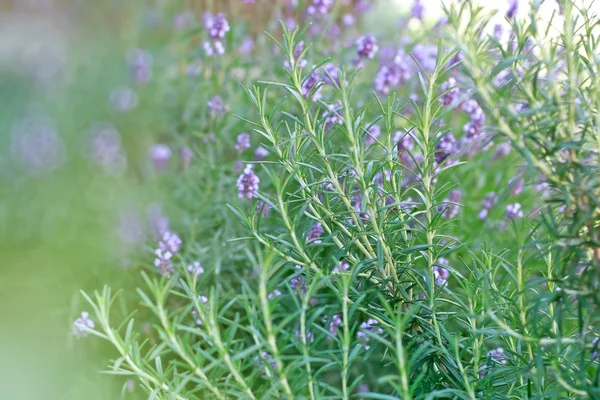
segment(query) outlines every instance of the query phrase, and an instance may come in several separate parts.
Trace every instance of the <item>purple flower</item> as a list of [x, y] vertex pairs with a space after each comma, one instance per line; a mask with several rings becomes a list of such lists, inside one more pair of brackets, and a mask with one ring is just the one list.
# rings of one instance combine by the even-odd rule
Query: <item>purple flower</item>
[[425, 71], [432, 71], [435, 67], [437, 60], [437, 46], [432, 45], [428, 44], [416, 44], [412, 50], [413, 55], [420, 65]]
[[259, 200], [258, 204], [256, 209], [258, 213], [260, 213], [263, 218], [265, 218], [268, 216], [270, 209], [270, 205], [262, 200]]
[[76, 338], [80, 339], [87, 336], [89, 333], [88, 329], [94, 329], [95, 325], [94, 321], [89, 318], [89, 312], [82, 312], [80, 317], [75, 320], [73, 324], [72, 331]]
[[[507, 363], [506, 357], [504, 353], [504, 349], [499, 347], [499, 348], [491, 350], [487, 353], [487, 356], [492, 362], [494, 364], [506, 365]], [[487, 364], [483, 364], [479, 371], [479, 378], [482, 379], [490, 368]]]
[[173, 272], [173, 268], [171, 260], [173, 254], [170, 251], [159, 248], [155, 250], [155, 256], [154, 264], [158, 271], [160, 275], [169, 278]]
[[66, 157], [66, 149], [63, 141], [54, 128], [49, 120], [44, 116], [37, 115], [26, 117], [14, 125], [11, 130], [11, 151], [27, 169], [30, 174], [38, 176], [51, 172], [58, 168], [64, 161]]
[[165, 144], [154, 144], [150, 149], [150, 157], [155, 167], [159, 170], [163, 170], [166, 166], [172, 155], [171, 149]]
[[254, 158], [257, 160], [262, 160], [266, 158], [269, 154], [269, 153], [264, 147], [260, 146], [259, 146], [255, 149], [254, 154]]
[[[268, 353], [265, 351], [262, 352], [262, 358], [256, 354], [253, 359], [256, 363], [260, 365], [265, 365], [265, 363], [270, 364], [274, 370], [277, 370], [278, 368], [277, 364], [273, 356], [272, 356]], [[263, 369], [262, 373], [264, 374], [265, 372]]]
[[347, 27], [353, 26], [355, 22], [355, 18], [353, 14], [351, 14], [347, 13], [349, 14], [344, 14], [342, 18], [342, 23]]
[[348, 263], [341, 261], [333, 268], [332, 273], [335, 274], [339, 274], [347, 271], [349, 268], [350, 267]]
[[375, 334], [379, 334], [379, 335], [383, 333], [383, 329], [378, 326], [378, 321], [370, 317], [368, 320], [361, 323], [358, 330], [357, 335], [359, 339], [363, 344], [364, 349], [367, 350], [370, 348], [369, 342], [370, 338], [367, 333], [368, 332]]
[[436, 265], [434, 265], [433, 270], [435, 281], [438, 285], [443, 286], [447, 284], [448, 279], [450, 275], [448, 270], [444, 267], [449, 267], [449, 261], [445, 258], [441, 257], [437, 259]]
[[326, 119], [325, 123], [327, 131], [334, 125], [339, 124], [343, 124], [343, 117], [340, 112], [342, 108], [341, 102], [336, 104], [331, 104], [327, 105], [328, 111], [329, 109], [329, 114]]
[[[298, 68], [303, 68], [306, 64], [308, 62], [304, 59], [300, 58], [304, 49], [304, 45], [305, 45], [304, 41], [299, 41], [294, 50], [293, 59], [295, 63]], [[291, 65], [288, 60], [284, 60], [284, 65], [288, 70], [292, 69]]]
[[319, 76], [317, 72], [313, 72], [310, 76], [307, 77], [303, 83], [302, 88], [302, 94], [305, 99], [309, 97], [314, 87], [319, 86], [312, 94], [311, 101], [318, 101], [322, 96]]
[[335, 84], [339, 85], [340, 81], [339, 82], [339, 77], [340, 69], [336, 66], [334, 64], [328, 63], [322, 67], [325, 72], [324, 76], [323, 77], [323, 82], [326, 84]]
[[246, 133], [243, 133], [237, 136], [237, 142], [235, 146], [235, 150], [239, 152], [243, 152], [251, 147], [250, 139], [250, 135]]
[[516, 14], [518, 10], [518, 0], [508, 0], [509, 4], [509, 7], [506, 13], [506, 17], [509, 19], [512, 19]]
[[321, 223], [317, 222], [311, 227], [307, 236], [307, 242], [317, 244], [321, 243], [321, 242], [320, 238], [324, 231], [322, 226]]
[[196, 261], [191, 264], [187, 266], [187, 270], [192, 277], [197, 278], [205, 272], [200, 262]]
[[204, 41], [202, 45], [205, 52], [208, 57], [210, 57], [214, 55], [214, 50], [211, 43], [207, 41]]
[[375, 78], [375, 88], [379, 93], [388, 94], [392, 88], [398, 87], [401, 84], [409, 80], [411, 73], [409, 65], [407, 61], [406, 55], [403, 51], [399, 51], [395, 56], [391, 64], [381, 66]]
[[508, 185], [510, 187], [512, 187], [511, 191], [511, 195], [518, 195], [522, 193], [524, 188], [524, 178], [514, 177], [509, 180]]
[[153, 58], [151, 54], [147, 51], [140, 49], [134, 49], [127, 55], [130, 70], [133, 78], [134, 82], [138, 84], [143, 84], [147, 83], [151, 80], [152, 76], [152, 72]]
[[495, 40], [499, 42], [502, 40], [503, 34], [503, 28], [501, 24], [496, 24], [494, 27], [493, 35]]
[[243, 199], [250, 200], [256, 197], [257, 192], [259, 188], [260, 179], [255, 174], [252, 169], [252, 165], [248, 164], [245, 168], [243, 172], [240, 176], [237, 181], [237, 187], [239, 191], [238, 198]]
[[379, 125], [374, 125], [369, 128], [369, 129], [364, 139], [365, 145], [366, 146], [368, 147], [376, 143], [377, 139], [380, 137], [381, 133], [381, 129]]
[[440, 101], [444, 106], [448, 106], [456, 102], [460, 93], [459, 89], [457, 88], [457, 84], [456, 80], [451, 76], [446, 82], [441, 85], [441, 90], [443, 94], [440, 99]]
[[313, 0], [311, 5], [307, 9], [308, 15], [320, 17], [327, 15], [331, 9], [333, 5], [333, 0]]
[[123, 88], [118, 88], [112, 91], [109, 97], [110, 102], [113, 108], [117, 111], [123, 113], [131, 110], [138, 106], [138, 98], [136, 93], [130, 88], [126, 87], [121, 87]]
[[523, 217], [523, 214], [520, 203], [513, 203], [515, 204], [511, 204], [506, 207], [506, 212], [505, 219], [518, 219]]
[[87, 130], [86, 135], [88, 138], [89, 154], [92, 161], [110, 175], [121, 175], [124, 171], [127, 164], [127, 160], [121, 145], [121, 139], [119, 134], [114, 127], [108, 124], [94, 124]]
[[365, 58], [372, 59], [378, 51], [378, 47], [377, 42], [374, 36], [370, 35], [366, 35], [359, 38], [356, 42], [358, 56], [361, 58]]
[[254, 48], [254, 41], [251, 37], [246, 37], [240, 46], [239, 49], [240, 54], [245, 55], [249, 55], [252, 51]]
[[497, 200], [496, 194], [493, 192], [489, 192], [486, 196], [484, 200], [482, 200], [482, 209], [479, 214], [479, 218], [481, 219], [485, 219], [488, 215], [490, 209], [496, 204]]
[[[205, 311], [200, 312], [200, 309], [195, 308], [192, 312], [192, 314], [195, 319], [196, 324], [201, 326], [202, 325], [203, 325], [201, 317], [201, 313], [203, 316], [204, 312]], [[205, 296], [202, 295], [198, 296], [198, 302], [203, 306], [205, 310], [209, 310], [209, 299]]]
[[282, 293], [278, 290], [276, 289], [272, 291], [274, 292], [269, 293], [267, 297], [270, 300], [272, 300], [277, 297], [281, 296]]
[[415, 0], [415, 1], [411, 10], [411, 17], [417, 19], [422, 20], [424, 12], [424, 8], [420, 1], [421, 0]]
[[455, 218], [458, 214], [460, 207], [459, 203], [461, 199], [462, 195], [461, 191], [458, 189], [454, 189], [444, 201], [445, 204], [442, 209], [442, 217], [446, 219], [451, 219]]
[[297, 330], [296, 332], [296, 336], [298, 340], [299, 340], [303, 343], [310, 343], [314, 342], [314, 336], [311, 332], [307, 330], [305, 334], [304, 339], [302, 337], [301, 330]]
[[158, 244], [160, 250], [164, 251], [168, 251], [172, 253], [176, 253], [179, 252], [182, 242], [180, 238], [174, 233], [167, 231], [163, 233], [161, 240]]
[[290, 288], [291, 288], [296, 291], [300, 294], [306, 294], [306, 285], [303, 280], [301, 275], [298, 275], [290, 280], [289, 282]]
[[193, 153], [192, 152], [188, 147], [185, 147], [180, 150], [180, 155], [182, 162], [183, 167], [186, 168], [189, 166], [193, 157]]
[[162, 212], [160, 205], [156, 204], [153, 204], [148, 207], [147, 212], [148, 217], [150, 225], [150, 230], [152, 235], [155, 240], [157, 240], [162, 237], [165, 232], [168, 231], [169, 226], [169, 222]]
[[208, 33], [209, 37], [215, 41], [219, 41], [224, 38], [226, 33], [230, 31], [230, 27], [228, 22], [224, 13], [220, 13], [213, 17], [210, 13], [204, 15], [204, 26]]
[[220, 96], [214, 96], [207, 104], [213, 115], [217, 113], [222, 114], [223, 114], [227, 111], [228, 107], [224, 105], [223, 101]]
[[454, 137], [451, 133], [447, 133], [436, 143], [435, 147], [435, 151], [436, 151], [434, 156], [437, 163], [440, 164], [446, 160], [451, 156], [456, 153], [456, 141]]

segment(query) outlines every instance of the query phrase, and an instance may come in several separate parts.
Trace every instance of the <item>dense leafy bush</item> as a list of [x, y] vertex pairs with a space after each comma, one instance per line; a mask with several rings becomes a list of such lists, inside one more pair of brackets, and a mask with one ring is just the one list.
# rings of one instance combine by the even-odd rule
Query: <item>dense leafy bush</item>
[[[565, 398], [598, 396], [598, 220], [598, 103], [599, 99], [597, 18], [566, 0], [548, 23], [539, 16], [543, 2], [533, 2], [528, 18], [516, 17], [517, 1], [511, 1], [504, 27], [490, 25], [492, 13], [467, 1], [449, 5], [444, 20], [401, 37], [365, 34], [358, 29], [362, 6], [315, 0], [305, 7], [289, 4], [274, 17], [285, 21], [279, 26], [269, 23], [272, 34], [253, 43], [242, 26], [230, 26], [224, 14], [204, 15], [201, 29], [181, 15], [176, 19], [182, 31], [160, 50], [152, 71], [172, 122], [163, 145], [152, 149], [153, 166], [177, 205], [170, 228], [158, 223], [156, 240], [129, 261], [140, 266], [144, 287], [137, 290], [143, 307], [120, 323], [111, 315], [115, 297], [108, 287], [91, 295], [83, 293], [91, 309], [73, 324], [76, 335], [94, 334], [110, 342], [118, 352], [110, 372], [133, 377], [154, 397], [184, 399], [207, 398]], [[150, 54], [139, 51], [129, 58], [134, 79], [149, 80]], [[422, 3], [415, 2], [411, 22], [422, 18]], [[290, 18], [303, 16], [304, 30], [289, 26]], [[170, 161], [171, 149], [181, 149], [179, 166]], [[561, 19], [560, 35], [548, 34]]]

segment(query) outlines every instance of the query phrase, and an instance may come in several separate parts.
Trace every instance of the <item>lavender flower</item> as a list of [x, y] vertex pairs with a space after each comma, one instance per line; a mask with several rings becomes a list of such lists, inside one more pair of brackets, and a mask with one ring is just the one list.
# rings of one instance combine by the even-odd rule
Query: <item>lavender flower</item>
[[250, 139], [250, 135], [246, 133], [243, 133], [237, 136], [237, 142], [235, 146], [235, 150], [239, 152], [243, 152], [251, 147]]
[[186, 168], [190, 165], [193, 155], [192, 150], [187, 147], [185, 147], [180, 150], [180, 155], [182, 162], [183, 167]]
[[240, 46], [239, 49], [240, 54], [247, 56], [248, 55], [253, 51], [254, 47], [254, 41], [252, 38], [248, 37], [244, 39], [244, 40]]
[[370, 338], [367, 333], [379, 334], [383, 334], [383, 329], [378, 326], [378, 321], [370, 317], [368, 320], [361, 323], [359, 327], [359, 331], [357, 332], [357, 336], [363, 344], [364, 350], [369, 350], [370, 346], [369, 344]]
[[333, 64], [329, 63], [327, 63], [322, 67], [325, 72], [323, 79], [324, 84], [330, 84], [334, 85], [335, 84], [339, 85], [340, 81], [339, 80], [339, 75], [340, 71], [338, 67]]
[[341, 261], [333, 268], [332, 273], [335, 274], [339, 274], [347, 271], [349, 268], [350, 267], [348, 263]]
[[[201, 326], [202, 325], [203, 325], [201, 317], [204, 313], [205, 312], [200, 313], [200, 309], [195, 308], [192, 312], [192, 314], [195, 319], [196, 324]], [[205, 310], [209, 310], [209, 299], [205, 296], [202, 295], [198, 296], [199, 303], [201, 303]]]
[[436, 143], [435, 148], [435, 161], [439, 164], [443, 162], [451, 156], [456, 153], [456, 141], [454, 137], [451, 133], [447, 133]]
[[174, 270], [171, 261], [173, 255], [170, 251], [159, 248], [155, 250], [155, 256], [154, 264], [158, 271], [160, 275], [169, 278]]
[[289, 280], [289, 284], [292, 289], [296, 291], [300, 294], [306, 294], [306, 285], [303, 280], [301, 275], [299, 275]]
[[230, 31], [230, 27], [224, 13], [220, 13], [213, 17], [210, 13], [204, 15], [204, 25], [205, 29], [207, 29], [209, 37], [215, 41], [219, 41], [224, 38], [226, 33]]
[[270, 300], [272, 300], [277, 297], [281, 296], [282, 293], [279, 290], [275, 289], [274, 291], [268, 294], [267, 298]]
[[512, 187], [511, 191], [511, 195], [518, 195], [522, 193], [524, 188], [524, 178], [514, 177], [509, 180], [508, 185], [510, 187]]
[[209, 57], [213, 56], [215, 51], [211, 43], [207, 41], [204, 41], [202, 45], [205, 52], [208, 57]]
[[228, 107], [224, 105], [223, 101], [220, 96], [214, 96], [207, 104], [213, 115], [213, 117], [216, 113], [223, 114], [227, 111]]
[[[312, 90], [318, 85], [320, 85], [320, 81], [319, 76], [317, 72], [313, 72], [310, 76], [307, 77], [303, 83], [302, 88], [302, 94], [305, 99], [308, 98]], [[318, 101], [322, 97], [321, 90], [322, 88], [319, 86], [312, 94], [311, 101]]]
[[449, 106], [457, 101], [458, 97], [460, 93], [458, 88], [456, 87], [457, 83], [453, 77], [450, 77], [445, 83], [441, 85], [441, 90], [443, 94], [439, 101], [445, 106]]
[[342, 104], [338, 102], [337, 104], [331, 104], [327, 105], [328, 111], [329, 109], [329, 114], [326, 119], [325, 124], [327, 130], [334, 126], [334, 125], [343, 123], [343, 117], [340, 112], [342, 108]]
[[459, 203], [461, 199], [462, 195], [461, 191], [458, 189], [454, 189], [444, 201], [445, 205], [443, 206], [442, 213], [442, 217], [447, 219], [451, 219], [455, 218], [458, 214], [460, 207]]
[[54, 128], [49, 120], [45, 116], [37, 115], [27, 117], [17, 123], [12, 128], [11, 137], [11, 151], [27, 169], [30, 174], [38, 176], [51, 172], [58, 168], [64, 161], [66, 157], [66, 149], [63, 141]]
[[[341, 315], [337, 314], [332, 317], [328, 327], [328, 331], [333, 335], [335, 336], [337, 333], [338, 328], [342, 325], [342, 320]], [[326, 323], [326, 321], [324, 318], [323, 322]]]
[[503, 29], [502, 25], [498, 24], [497, 23], [494, 27], [494, 30], [493, 35], [495, 40], [499, 42], [502, 40], [503, 34]]
[[313, 16], [321, 17], [327, 15], [331, 9], [333, 5], [333, 0], [313, 0], [311, 5], [307, 9], [308, 15]]
[[296, 332], [296, 336], [298, 340], [299, 340], [303, 343], [310, 343], [314, 342], [314, 335], [309, 331], [307, 329], [304, 338], [302, 338], [302, 335], [301, 330], [298, 329]]
[[518, 219], [523, 217], [523, 214], [520, 203], [513, 203], [515, 204], [511, 204], [506, 207], [506, 212], [505, 219]]
[[488, 215], [490, 209], [496, 204], [497, 200], [496, 194], [493, 192], [489, 192], [486, 196], [484, 200], [482, 202], [482, 209], [479, 214], [479, 218], [481, 219], [485, 219]]
[[136, 93], [130, 88], [126, 87], [121, 87], [123, 88], [118, 88], [112, 91], [109, 97], [110, 102], [113, 108], [117, 111], [123, 113], [131, 110], [138, 106], [138, 98]]
[[254, 154], [254, 158], [257, 160], [262, 160], [266, 158], [269, 154], [268, 150], [261, 146], [259, 146], [255, 149]]
[[368, 147], [376, 143], [377, 140], [381, 134], [381, 129], [379, 125], [374, 125], [369, 128], [369, 129], [364, 139], [365, 145], [366, 146]]
[[243, 172], [240, 176], [237, 181], [237, 187], [239, 191], [238, 198], [243, 199], [250, 200], [256, 197], [257, 192], [259, 188], [260, 179], [255, 174], [252, 169], [252, 165], [248, 164], [245, 168]]
[[418, 62], [421, 67], [426, 71], [432, 71], [435, 67], [437, 60], [437, 46], [432, 45], [428, 44], [419, 44], [413, 46], [412, 53], [414, 57]]
[[197, 278], [205, 272], [200, 262], [196, 261], [191, 264], [187, 266], [187, 270], [189, 273], [193, 278]]
[[164, 251], [168, 251], [172, 253], [176, 253], [179, 252], [182, 242], [180, 238], [174, 233], [168, 231], [163, 233], [161, 241], [160, 240], [158, 244], [160, 250]]
[[111, 175], [121, 175], [124, 171], [127, 164], [127, 160], [122, 148], [120, 136], [114, 127], [108, 124], [94, 124], [85, 132], [89, 142], [89, 153], [91, 160], [105, 172]]
[[361, 58], [365, 58], [372, 59], [375, 55], [379, 49], [375, 37], [371, 35], [366, 35], [359, 38], [356, 42], [358, 56]]
[[258, 204], [256, 209], [259, 214], [264, 218], [266, 218], [269, 214], [270, 209], [270, 205], [262, 200], [259, 200]]
[[436, 265], [434, 265], [433, 270], [435, 281], [438, 285], [443, 286], [447, 284], [448, 279], [450, 275], [448, 270], [444, 267], [449, 267], [449, 262], [446, 258], [440, 257], [437, 261]]
[[347, 27], [353, 26], [355, 22], [355, 18], [353, 14], [351, 14], [347, 13], [349, 14], [344, 14], [342, 17], [342, 23]]
[[131, 51], [128, 55], [128, 61], [131, 74], [133, 79], [135, 83], [139, 84], [143, 84], [147, 83], [151, 80], [152, 76], [152, 70], [153, 58], [151, 54], [147, 51], [140, 49], [136, 49]]
[[[487, 357], [495, 364], [506, 365], [507, 361], [505, 357], [503, 348], [499, 348], [491, 350], [487, 353]], [[487, 364], [483, 364], [480, 369], [478, 374], [480, 379], [482, 379], [490, 368]]]
[[506, 17], [509, 19], [512, 19], [516, 14], [518, 10], [518, 0], [508, 0], [509, 4], [509, 7], [506, 13]]
[[95, 325], [94, 321], [89, 318], [89, 312], [82, 312], [80, 317], [75, 320], [73, 324], [72, 331], [76, 338], [80, 339], [87, 336], [89, 333], [88, 329], [94, 329]]
[[417, 19], [422, 20], [424, 13], [424, 8], [420, 0], [415, 0], [415, 1], [411, 10], [411, 17]]
[[[304, 49], [304, 41], [299, 41], [294, 50], [293, 59], [298, 68], [302, 68], [306, 65], [307, 61], [304, 59], [300, 58]], [[284, 65], [288, 70], [292, 70], [292, 67], [288, 60], [285, 60]]]
[[171, 157], [172, 153], [171, 149], [165, 144], [154, 144], [150, 149], [150, 157], [155, 167], [159, 170], [163, 170], [166, 166]]
[[321, 243], [321, 242], [320, 238], [324, 231], [322, 226], [321, 223], [317, 222], [311, 227], [307, 236], [307, 242], [317, 244]]
[[[259, 355], [254, 356], [254, 360], [257, 364], [261, 365], [265, 365], [265, 362], [271, 365], [274, 370], [277, 370], [278, 368], [277, 364], [273, 356], [272, 356], [264, 350], [262, 353], [262, 358], [258, 356]], [[266, 373], [263, 370], [262, 373]]]

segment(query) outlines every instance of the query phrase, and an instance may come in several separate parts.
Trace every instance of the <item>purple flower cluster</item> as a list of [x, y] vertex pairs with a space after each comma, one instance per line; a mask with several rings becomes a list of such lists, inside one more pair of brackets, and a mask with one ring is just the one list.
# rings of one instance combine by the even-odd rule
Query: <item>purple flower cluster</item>
[[267, 297], [269, 300], [273, 300], [273, 299], [282, 295], [281, 291], [280, 291], [277, 289], [276, 289], [269, 293]]
[[397, 87], [410, 79], [411, 75], [411, 71], [407, 56], [403, 51], [399, 51], [390, 64], [386, 64], [381, 66], [378, 71], [375, 78], [375, 89], [380, 93], [385, 94], [389, 94], [392, 89]]
[[510, 19], [514, 18], [518, 10], [518, 4], [519, 6], [518, 0], [508, 0], [509, 4], [509, 7], [506, 13], [506, 17], [509, 19]]
[[424, 13], [424, 8], [420, 0], [415, 0], [415, 1], [411, 10], [411, 17], [417, 19], [422, 20]]
[[27, 117], [15, 124], [12, 128], [11, 152], [26, 168], [31, 175], [42, 175], [50, 172], [58, 168], [64, 161], [66, 157], [66, 150], [64, 142], [52, 125], [47, 117], [39, 115], [35, 115]]
[[172, 156], [172, 152], [168, 145], [164, 144], [156, 144], [151, 147], [149, 151], [151, 160], [157, 170], [162, 170], [166, 168], [168, 162]]
[[86, 132], [88, 143], [88, 153], [92, 162], [102, 169], [106, 174], [116, 176], [124, 174], [127, 164], [127, 159], [124, 151], [121, 145], [121, 138], [114, 126], [107, 124], [93, 124]]
[[256, 175], [252, 169], [252, 165], [247, 165], [237, 181], [237, 187], [239, 191], [238, 198], [242, 199], [251, 200], [256, 196], [259, 188], [260, 178]]
[[227, 105], [225, 105], [221, 97], [219, 96], [215, 96], [209, 100], [207, 104], [213, 116], [217, 114], [224, 114], [228, 109]]
[[338, 102], [339, 103], [333, 104], [327, 104], [328, 111], [328, 115], [325, 122], [326, 130], [328, 130], [336, 124], [340, 125], [344, 123], [342, 113], [341, 115], [342, 104]]
[[369, 350], [370, 346], [369, 344], [370, 340], [368, 333], [379, 334], [379, 335], [383, 333], [383, 329], [377, 325], [379, 325], [378, 321], [370, 317], [368, 320], [361, 323], [358, 330], [357, 335], [358, 339], [363, 342], [363, 346], [365, 350]]
[[306, 239], [308, 243], [317, 244], [321, 243], [321, 242], [320, 238], [324, 231], [322, 226], [321, 223], [317, 222], [310, 229]]
[[484, 200], [482, 200], [482, 209], [479, 214], [479, 218], [483, 220], [483, 219], [487, 218], [488, 215], [491, 208], [496, 204], [497, 200], [496, 194], [493, 192], [489, 192], [486, 196]]
[[458, 99], [460, 92], [457, 86], [456, 80], [451, 76], [446, 82], [441, 85], [441, 90], [443, 94], [441, 98], [440, 97], [440, 102], [445, 106], [449, 106], [455, 103]]
[[510, 220], [519, 219], [523, 217], [523, 212], [519, 203], [513, 203], [515, 204], [511, 204], [506, 207], [506, 212], [505, 219]]
[[[192, 312], [192, 314], [195, 319], [196, 324], [202, 326], [202, 324], [203, 326], [201, 314], [203, 316], [204, 314], [203, 309], [201, 313], [199, 309], [195, 308]], [[209, 310], [209, 299], [205, 296], [202, 295], [198, 296], [198, 302], [203, 306], [205, 310]]]
[[137, 107], [138, 103], [138, 98], [136, 93], [131, 88], [127, 87], [122, 87], [113, 90], [110, 94], [109, 98], [112, 108], [116, 111], [122, 113], [129, 111]]
[[476, 101], [472, 99], [465, 101], [462, 106], [463, 110], [469, 115], [470, 121], [465, 124], [463, 128], [466, 140], [472, 140], [478, 138], [481, 134], [483, 130], [485, 122], [485, 115], [483, 111]]
[[448, 279], [450, 275], [448, 270], [444, 267], [449, 267], [449, 261], [445, 258], [441, 257], [437, 259], [436, 265], [434, 265], [433, 270], [435, 281], [438, 285], [443, 286], [447, 284]]
[[263, 218], [266, 218], [269, 214], [270, 209], [270, 205], [262, 200], [259, 200], [256, 210]]
[[445, 205], [442, 208], [442, 217], [446, 219], [451, 219], [456, 218], [460, 209], [460, 205], [458, 204], [460, 201], [462, 196], [462, 192], [458, 189], [453, 189], [450, 193], [448, 197], [444, 201]]
[[237, 142], [235, 146], [235, 150], [240, 153], [243, 152], [251, 147], [250, 138], [251, 140], [250, 135], [246, 133], [243, 133], [237, 136]]
[[155, 251], [155, 256], [154, 264], [160, 274], [165, 277], [169, 278], [173, 271], [171, 259], [173, 255], [179, 252], [182, 241], [176, 234], [167, 231], [163, 233], [162, 240], [158, 242], [158, 247]]
[[[491, 350], [487, 353], [487, 357], [491, 360], [493, 364], [506, 365], [507, 361], [504, 350], [503, 348], [499, 347], [499, 348]], [[479, 378], [482, 379], [490, 368], [487, 364], [483, 364], [479, 371]]]
[[191, 264], [187, 266], [187, 270], [189, 273], [193, 278], [197, 278], [205, 272], [204, 269], [200, 263], [201, 262], [196, 261]]
[[451, 133], [447, 133], [441, 137], [434, 147], [435, 149], [435, 153], [434, 157], [436, 162], [440, 164], [446, 160], [457, 152], [456, 145], [456, 140]]
[[82, 312], [80, 317], [75, 320], [72, 327], [72, 331], [76, 338], [80, 339], [87, 336], [89, 333], [88, 329], [94, 329], [95, 325], [94, 321], [89, 318], [89, 312]]
[[335, 274], [339, 274], [345, 272], [350, 268], [349, 264], [343, 261], [341, 261], [333, 268], [332, 273]]
[[[321, 90], [321, 86], [319, 86], [321, 81], [318, 73], [315, 71], [309, 76], [305, 79], [302, 85], [302, 95], [306, 100], [312, 92], [312, 96], [310, 98], [311, 101], [317, 101], [322, 98]], [[313, 91], [316, 86], [318, 88]]]
[[138, 84], [145, 84], [151, 81], [152, 75], [153, 56], [147, 51], [140, 49], [135, 49], [130, 52], [127, 57], [130, 71], [132, 76], [133, 81]]
[[334, 0], [313, 0], [311, 5], [308, 6], [307, 11], [308, 15], [313, 16], [321, 17], [327, 15], [330, 11], [333, 6]]
[[203, 46], [207, 55], [212, 56], [215, 52], [218, 54], [224, 54], [225, 50], [222, 40], [225, 38], [226, 33], [230, 31], [230, 26], [224, 14], [220, 13], [215, 16], [209, 13], [204, 13], [203, 20], [204, 27], [208, 33], [209, 38], [212, 39], [212, 44], [207, 41], [203, 43]]
[[[328, 329], [328, 330], [330, 334], [335, 336], [337, 333], [338, 328], [342, 325], [342, 319], [340, 315], [339, 314], [335, 314], [332, 318], [329, 324]], [[326, 323], [326, 319], [324, 317], [323, 322]]]
[[369, 129], [364, 139], [365, 146], [368, 147], [376, 143], [377, 139], [380, 137], [381, 133], [381, 129], [379, 125], [374, 125], [369, 128]]
[[[302, 68], [306, 65], [307, 61], [304, 59], [300, 58], [302, 53], [304, 49], [304, 41], [300, 41], [296, 46], [295, 50], [294, 48], [294, 53], [293, 58], [298, 68]], [[292, 68], [291, 64], [287, 59], [284, 63], [285, 68], [289, 70], [293, 69]]]
[[374, 36], [370, 35], [366, 35], [361, 37], [356, 41], [357, 51], [359, 58], [364, 59], [364, 58], [371, 59], [375, 56], [379, 48], [376, 40]]

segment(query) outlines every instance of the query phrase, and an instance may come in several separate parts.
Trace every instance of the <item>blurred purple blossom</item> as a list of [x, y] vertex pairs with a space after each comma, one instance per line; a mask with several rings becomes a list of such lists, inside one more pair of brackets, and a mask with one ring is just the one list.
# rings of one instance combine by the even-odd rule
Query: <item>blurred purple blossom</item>
[[460, 208], [460, 204], [457, 204], [461, 201], [462, 193], [459, 189], [455, 189], [450, 192], [449, 196], [444, 200], [445, 204], [441, 207], [442, 209], [442, 217], [446, 219], [451, 219], [456, 218], [459, 212]]
[[191, 264], [187, 266], [187, 270], [189, 273], [193, 278], [197, 278], [205, 272], [200, 262], [196, 261]]
[[356, 43], [358, 56], [361, 58], [365, 58], [372, 59], [376, 54], [379, 48], [377, 44], [377, 41], [374, 36], [370, 35], [366, 35], [357, 39]]
[[135, 83], [140, 84], [145, 84], [149, 82], [152, 78], [152, 73], [153, 57], [148, 51], [140, 49], [134, 49], [128, 53], [127, 57], [131, 74], [133, 79]]
[[319, 79], [319, 75], [315, 70], [311, 75], [307, 77], [303, 83], [302, 88], [302, 94], [305, 99], [307, 99], [311, 93], [311, 92], [318, 84], [319, 86], [312, 94], [310, 101], [316, 101], [320, 100], [322, 96], [321, 91], [322, 87], [320, 77]]
[[508, 219], [518, 219], [523, 217], [523, 214], [520, 203], [513, 203], [515, 204], [511, 204], [506, 207], [506, 213], [505, 218]]
[[257, 212], [264, 218], [266, 218], [268, 216], [270, 209], [270, 205], [262, 200], [259, 200], [258, 204], [257, 205]]
[[450, 275], [448, 270], [445, 268], [449, 266], [449, 262], [446, 258], [440, 257], [437, 261], [433, 268], [433, 273], [435, 281], [438, 285], [443, 286], [447, 284], [448, 279]]
[[419, 19], [419, 20], [423, 19], [424, 12], [424, 8], [420, 0], [415, 0], [412, 8], [411, 9], [411, 17], [414, 18]]
[[180, 238], [174, 233], [167, 231], [163, 233], [161, 240], [158, 244], [160, 250], [164, 251], [168, 251], [172, 253], [178, 253], [180, 249], [182, 242]]
[[364, 350], [369, 350], [370, 346], [369, 343], [371, 338], [368, 336], [367, 332], [380, 335], [383, 333], [383, 329], [379, 325], [378, 321], [370, 317], [368, 320], [361, 323], [358, 330], [357, 335], [359, 341], [363, 343]]
[[243, 133], [237, 136], [237, 142], [235, 146], [235, 150], [240, 153], [243, 152], [251, 147], [250, 138], [251, 140], [250, 135], [246, 133]]
[[138, 106], [138, 98], [136, 93], [131, 88], [127, 87], [122, 87], [114, 90], [110, 93], [109, 99], [112, 106], [116, 111], [121, 112], [126, 112], [131, 110]]
[[317, 222], [310, 229], [307, 236], [307, 242], [313, 244], [317, 244], [321, 243], [321, 242], [320, 238], [324, 231], [322, 226], [321, 223]]
[[441, 92], [443, 93], [439, 101], [445, 106], [449, 106], [456, 103], [460, 94], [457, 84], [456, 80], [452, 76], [448, 80], [441, 85]]
[[492, 207], [496, 204], [497, 200], [496, 194], [493, 192], [489, 192], [486, 196], [482, 202], [482, 209], [479, 214], [479, 218], [482, 219], [488, 218], [487, 217]]
[[187, 147], [185, 147], [180, 150], [180, 155], [182, 163], [184, 169], [189, 167], [193, 157], [193, 152]]
[[165, 169], [172, 155], [172, 152], [168, 145], [159, 143], [152, 146], [149, 151], [151, 160], [153, 164], [157, 170], [161, 170]]
[[85, 311], [81, 313], [80, 317], [75, 320], [72, 327], [72, 331], [76, 338], [80, 339], [87, 336], [89, 333], [88, 329], [94, 329], [95, 325], [94, 321], [89, 318], [89, 313]]
[[323, 16], [327, 15], [333, 6], [334, 0], [312, 0], [312, 3], [308, 6], [307, 11], [308, 15], [319, 17], [323, 17]]
[[158, 248], [155, 251], [156, 258], [155, 256], [154, 264], [158, 271], [160, 275], [169, 278], [173, 272], [173, 268], [171, 260], [173, 254], [169, 251]]
[[223, 101], [220, 96], [215, 96], [210, 100], [209, 100], [207, 104], [213, 115], [213, 117], [216, 113], [223, 114], [227, 112], [228, 108], [223, 102]]

